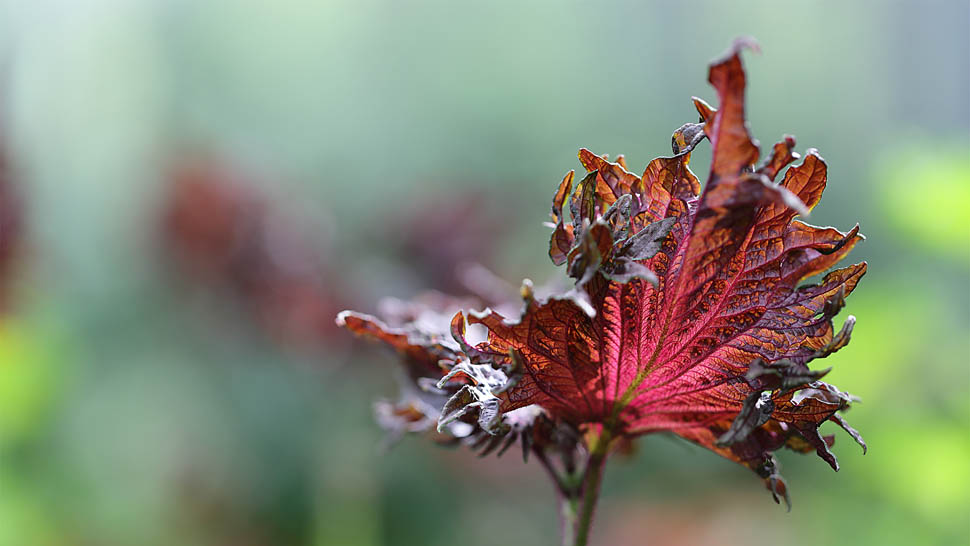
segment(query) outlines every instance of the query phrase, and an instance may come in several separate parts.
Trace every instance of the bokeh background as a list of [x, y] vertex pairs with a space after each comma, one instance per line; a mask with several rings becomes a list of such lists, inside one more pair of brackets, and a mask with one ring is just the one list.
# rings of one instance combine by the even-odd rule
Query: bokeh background
[[[374, 399], [395, 396], [394, 356], [354, 341], [333, 326], [333, 315], [345, 306], [373, 313], [381, 297], [407, 297], [429, 288], [460, 294], [462, 264], [480, 262], [516, 287], [523, 276], [542, 282], [563, 276], [546, 258], [548, 202], [579, 148], [625, 156], [633, 171], [669, 151], [670, 132], [693, 117], [692, 94], [714, 102], [705, 67], [739, 34], [756, 36], [764, 54], [746, 56], [750, 126], [765, 148], [786, 133], [797, 134], [799, 150], [817, 146], [830, 165], [829, 189], [810, 221], [848, 229], [858, 221], [868, 238], [851, 256], [871, 266], [845, 311], [859, 317], [851, 345], [829, 359], [832, 381], [864, 400], [847, 416], [871, 445], [865, 457], [845, 434], [837, 434], [838, 475], [815, 457], [782, 454], [795, 508], [786, 514], [748, 470], [666, 436], [640, 439], [637, 451], [609, 466], [594, 537], [595, 544], [966, 544], [970, 539], [970, 14], [967, 1], [673, 2], [589, 3], [162, 0], [1, 0], [0, 5], [0, 294], [0, 545], [551, 545], [558, 541], [553, 492], [538, 468], [513, 454], [486, 460], [409, 437], [387, 451], [370, 412]], [[694, 170], [704, 172], [705, 152], [697, 152]]]

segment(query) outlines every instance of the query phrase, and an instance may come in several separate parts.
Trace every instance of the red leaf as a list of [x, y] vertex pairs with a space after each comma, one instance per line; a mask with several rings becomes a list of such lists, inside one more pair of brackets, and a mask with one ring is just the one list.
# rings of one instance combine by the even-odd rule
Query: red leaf
[[223, 162], [194, 160], [181, 163], [171, 172], [169, 193], [164, 207], [163, 228], [166, 257], [172, 260], [180, 276], [237, 299], [266, 330], [286, 345], [313, 347], [334, 334], [333, 315], [347, 299], [346, 291], [332, 267], [328, 267], [326, 252], [320, 252], [320, 241], [272, 196], [260, 190], [253, 176]]
[[[457, 377], [463, 381], [443, 406], [440, 423], [477, 416], [480, 430], [501, 433], [516, 410], [539, 407], [554, 425], [585, 432], [588, 447], [656, 432], [670, 432], [755, 470], [778, 501], [789, 496], [772, 452], [784, 447], [800, 452], [814, 451], [837, 470], [831, 437], [822, 437], [817, 429], [825, 420], [837, 423], [865, 448], [860, 436], [839, 414], [854, 398], [819, 380], [828, 370], [813, 370], [807, 365], [844, 347], [855, 322], [851, 315], [837, 335], [832, 320], [867, 269], [865, 262], [829, 272], [817, 284], [801, 285], [805, 280], [832, 268], [862, 239], [857, 226], [847, 232], [812, 226], [795, 219], [817, 205], [826, 184], [827, 167], [815, 150], [773, 182], [797, 158], [794, 138], [786, 136], [759, 167], [759, 148], [750, 136], [745, 119], [745, 77], [739, 53], [754, 43], [742, 40], [710, 67], [709, 80], [719, 96], [718, 110], [694, 98], [700, 121], [683, 125], [672, 135], [673, 156], [653, 159], [639, 177], [628, 171], [625, 161], [612, 162], [583, 148], [578, 156], [587, 173], [573, 190], [573, 171], [566, 174], [552, 201], [550, 258], [576, 280], [573, 290], [541, 300], [524, 289], [525, 308], [516, 320], [491, 309], [459, 315], [452, 321], [453, 355], [440, 362], [452, 372], [438, 383], [441, 388]], [[438, 355], [430, 337], [415, 346], [413, 334], [381, 328], [375, 336], [396, 347], [425, 371]], [[688, 167], [691, 151], [706, 137], [713, 147], [711, 168], [704, 191]], [[477, 344], [465, 339], [465, 321], [486, 327], [487, 339]], [[567, 202], [572, 222], [566, 223], [564, 208]]]
[[441, 443], [464, 443], [483, 456], [496, 451], [501, 454], [519, 440], [526, 458], [532, 450], [562, 444], [571, 427], [565, 423], [553, 424], [545, 415], [544, 409], [534, 406], [499, 414], [501, 400], [496, 396], [515, 383], [519, 375], [521, 363], [508, 353], [501, 356], [508, 360], [508, 366], [496, 367], [472, 363], [467, 356], [474, 356], [476, 361], [486, 356], [465, 342], [465, 322], [457, 309], [480, 306], [478, 300], [455, 298], [431, 291], [410, 302], [386, 299], [382, 304], [382, 318], [346, 311], [338, 315], [337, 324], [366, 339], [383, 343], [399, 354], [405, 373], [397, 401], [383, 400], [374, 405], [377, 422], [388, 432], [388, 441], [395, 441], [408, 432], [428, 434]]
[[[673, 136], [674, 157], [654, 159], [641, 178], [587, 150], [580, 150], [580, 160], [589, 173], [570, 198], [574, 230], [565, 238], [561, 210], [568, 187], [564, 182], [554, 200], [553, 218], [557, 225], [550, 254], [558, 264], [565, 260], [581, 294], [528, 302], [520, 319], [511, 321], [495, 312], [469, 315], [468, 320], [488, 327], [488, 340], [476, 347], [478, 361], [500, 364], [511, 350], [520, 354], [525, 372], [517, 385], [502, 394], [504, 412], [536, 403], [556, 418], [580, 427], [602, 427], [615, 436], [633, 436], [667, 430], [758, 471], [775, 495], [786, 496], [770, 452], [787, 445], [814, 450], [834, 467], [838, 465], [816, 428], [826, 420], [840, 421], [837, 411], [847, 408], [852, 398], [821, 382], [805, 364], [836, 350], [848, 342], [848, 331], [835, 337], [832, 320], [867, 268], [865, 262], [830, 272], [818, 284], [799, 286], [804, 279], [825, 271], [841, 260], [861, 238], [857, 227], [848, 232], [811, 226], [794, 219], [817, 204], [826, 183], [826, 164], [813, 149], [775, 185], [771, 180], [797, 157], [791, 136], [778, 143], [764, 165], [757, 169], [759, 149], [750, 137], [744, 117], [745, 76], [738, 51], [749, 44], [738, 41], [726, 57], [711, 65], [710, 78], [721, 103], [716, 112], [701, 101], [695, 101], [713, 151], [709, 181], [699, 197], [697, 180], [687, 167], [690, 151], [701, 139], [688, 123]], [[671, 225], [655, 251], [635, 261], [658, 276], [656, 286], [638, 279], [620, 282], [612, 274], [631, 238], [666, 218]], [[574, 241], [568, 253], [563, 249], [566, 240]], [[755, 362], [759, 373], [748, 381]], [[623, 204], [626, 212], [611, 210]]]

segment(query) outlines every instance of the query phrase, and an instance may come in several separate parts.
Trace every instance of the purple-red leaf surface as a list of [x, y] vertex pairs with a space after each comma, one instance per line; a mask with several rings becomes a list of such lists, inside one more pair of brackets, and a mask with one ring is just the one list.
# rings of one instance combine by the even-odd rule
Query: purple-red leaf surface
[[[476, 350], [501, 363], [511, 349], [520, 353], [525, 373], [516, 386], [502, 394], [504, 412], [536, 403], [553, 416], [581, 427], [594, 425], [616, 436], [633, 436], [666, 430], [756, 470], [776, 494], [784, 494], [771, 452], [786, 445], [801, 451], [813, 449], [836, 469], [835, 459], [816, 429], [827, 420], [845, 424], [837, 412], [848, 407], [851, 397], [819, 381], [806, 364], [845, 345], [854, 319], [848, 318], [845, 330], [837, 336], [831, 321], [866, 270], [865, 262], [832, 271], [815, 284], [801, 285], [804, 280], [831, 269], [862, 239], [856, 227], [847, 232], [812, 226], [795, 219], [817, 205], [826, 182], [826, 164], [814, 150], [774, 181], [799, 156], [792, 151], [795, 139], [786, 136], [759, 167], [759, 150], [749, 134], [744, 113], [745, 76], [739, 54], [743, 41], [710, 67], [709, 80], [718, 93], [717, 111], [696, 99], [705, 134], [713, 148], [711, 168], [703, 193], [688, 166], [690, 151], [700, 140], [698, 128], [688, 123], [673, 136], [674, 157], [654, 159], [640, 177], [584, 149], [579, 158], [588, 173], [570, 198], [573, 223], [565, 224], [561, 210], [573, 175], [566, 176], [553, 201], [554, 232], [549, 253], [555, 262], [566, 262], [587, 296], [594, 316], [570, 297], [529, 302], [521, 317], [505, 317], [495, 312], [469, 313], [468, 322], [486, 325], [490, 335]], [[631, 257], [648, 273], [636, 278], [611, 274], [618, 266], [627, 267], [623, 253], [642, 232], [661, 236], [657, 247]], [[610, 206], [629, 199], [624, 211], [610, 215]]]
[[[524, 408], [540, 408], [546, 419], [584, 432], [590, 445], [667, 431], [751, 468], [761, 476], [777, 501], [789, 498], [772, 452], [784, 447], [801, 452], [814, 451], [837, 470], [831, 437], [823, 437], [817, 429], [832, 420], [865, 448], [860, 436], [839, 414], [854, 398], [819, 379], [828, 371], [808, 364], [845, 346], [855, 320], [850, 315], [837, 332], [832, 321], [867, 270], [865, 262], [832, 270], [862, 238], [857, 226], [847, 231], [813, 226], [800, 220], [818, 203], [826, 183], [827, 165], [814, 149], [797, 155], [793, 137], [785, 136], [763, 160], [745, 121], [745, 77], [739, 51], [750, 44], [742, 40], [710, 67], [709, 80], [718, 94], [717, 110], [695, 97], [699, 123], [687, 123], [672, 135], [673, 156], [653, 159], [639, 176], [628, 171], [622, 156], [615, 162], [584, 149], [578, 153], [585, 175], [565, 174], [552, 201], [549, 257], [576, 281], [573, 290], [541, 299], [526, 290], [522, 312], [492, 309], [459, 313], [452, 322], [453, 346], [385, 329], [378, 333], [344, 315], [345, 325], [359, 333], [384, 340], [403, 353], [411, 371], [419, 366], [445, 385], [445, 368], [465, 381], [450, 397], [442, 422], [477, 415], [480, 429], [501, 434], [502, 418]], [[706, 138], [712, 146], [711, 166], [704, 189], [688, 166], [692, 150]], [[487, 328], [485, 341], [465, 339], [465, 322]], [[804, 284], [810, 278], [823, 274], [820, 281]]]

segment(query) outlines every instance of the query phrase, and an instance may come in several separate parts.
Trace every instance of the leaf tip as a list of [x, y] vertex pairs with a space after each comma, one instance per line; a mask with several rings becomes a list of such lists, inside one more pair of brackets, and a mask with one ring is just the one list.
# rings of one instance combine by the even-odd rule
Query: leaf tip
[[729, 49], [727, 56], [739, 54], [743, 49], [748, 49], [757, 54], [761, 54], [761, 48], [759, 43], [753, 36], [747, 35], [743, 35], [734, 39]]
[[713, 117], [716, 112], [717, 111], [704, 100], [695, 96], [692, 99], [694, 105], [700, 117], [701, 121], [706, 122]]
[[346, 318], [352, 314], [352, 311], [348, 310], [343, 310], [336, 315], [335, 321], [336, 325], [341, 328], [346, 327]]
[[736, 60], [740, 63], [740, 53], [745, 49], [749, 49], [755, 53], [760, 54], [762, 50], [756, 39], [750, 36], [739, 36], [733, 40], [728, 49], [720, 56], [710, 63], [712, 72], [716, 67], [720, 67]]
[[520, 289], [520, 296], [527, 304], [535, 300], [535, 293], [534, 284], [531, 279], [525, 278], [522, 282]]

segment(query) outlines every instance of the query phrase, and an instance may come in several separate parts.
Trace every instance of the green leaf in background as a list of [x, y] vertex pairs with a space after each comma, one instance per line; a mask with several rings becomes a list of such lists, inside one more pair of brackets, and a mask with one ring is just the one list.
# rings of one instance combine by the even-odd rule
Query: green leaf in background
[[47, 413], [54, 398], [58, 379], [53, 368], [50, 340], [45, 338], [46, 332], [37, 332], [26, 324], [8, 319], [0, 322], [0, 450], [24, 439], [37, 430], [41, 421]]
[[876, 178], [885, 188], [881, 193], [882, 205], [893, 227], [909, 242], [928, 251], [956, 260], [965, 265], [970, 265], [970, 188], [970, 162], [965, 142], [945, 142], [941, 145], [905, 147], [891, 153], [881, 162]]

